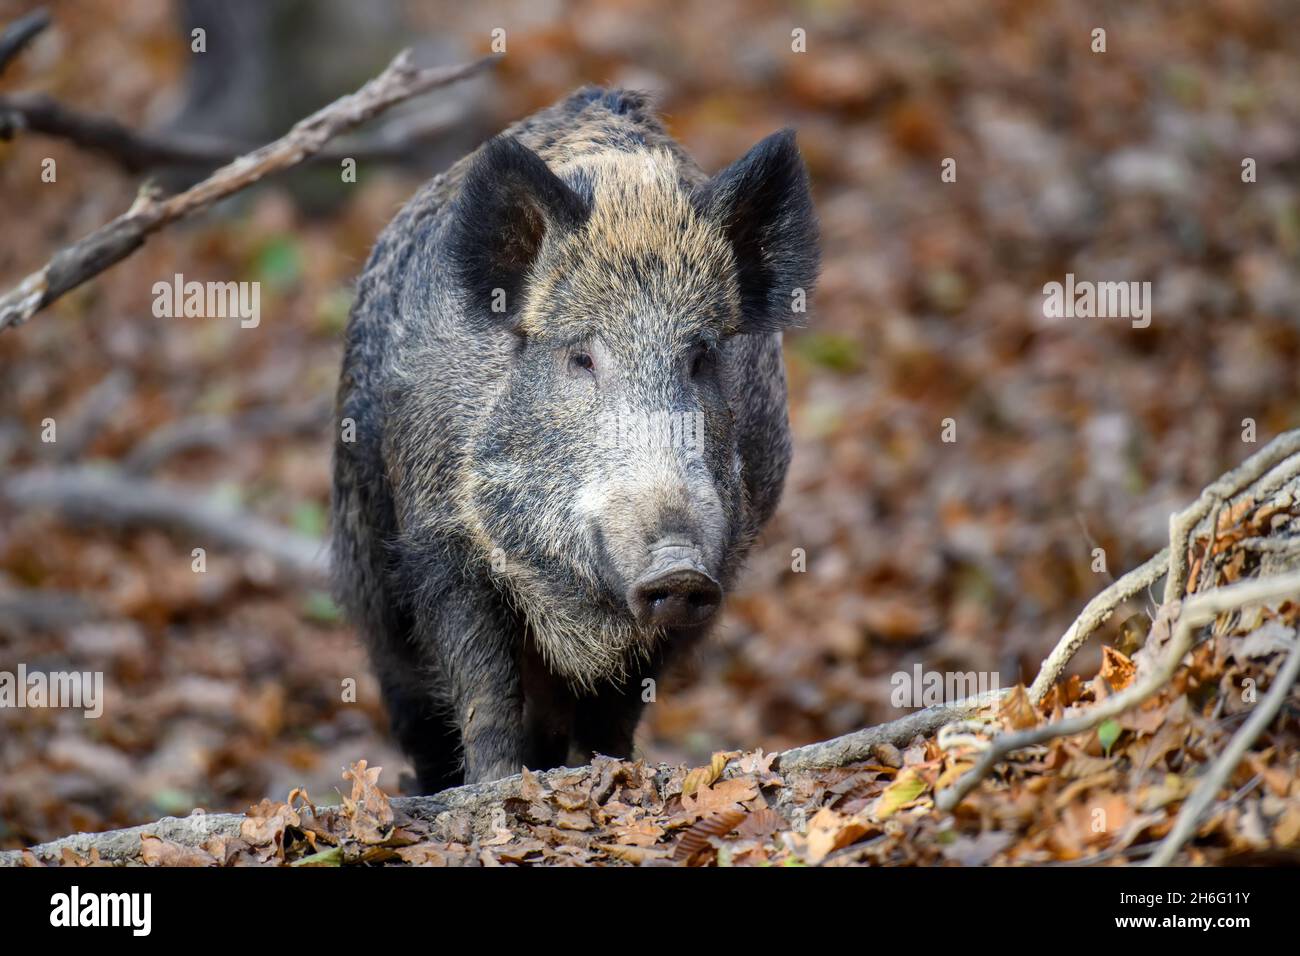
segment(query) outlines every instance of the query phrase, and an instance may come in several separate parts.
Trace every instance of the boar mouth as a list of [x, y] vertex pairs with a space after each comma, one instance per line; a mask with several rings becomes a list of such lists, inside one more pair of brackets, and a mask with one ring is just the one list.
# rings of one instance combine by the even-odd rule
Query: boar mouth
[[708, 571], [699, 548], [673, 540], [660, 542], [650, 549], [650, 565], [628, 588], [626, 597], [628, 606], [638, 623], [643, 627], [673, 631], [702, 629], [714, 619], [722, 601], [722, 588]]

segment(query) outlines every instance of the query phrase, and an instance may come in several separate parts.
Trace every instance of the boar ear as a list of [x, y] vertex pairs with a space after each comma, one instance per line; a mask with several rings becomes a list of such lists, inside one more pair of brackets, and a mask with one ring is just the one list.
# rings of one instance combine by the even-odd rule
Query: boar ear
[[488, 142], [467, 169], [452, 217], [449, 251], [469, 303], [480, 314], [513, 326], [518, 319], [525, 282], [548, 232], [554, 229], [577, 229], [589, 215], [588, 203], [550, 170], [538, 155], [512, 137], [501, 135]]
[[695, 190], [692, 199], [699, 212], [721, 226], [734, 250], [741, 296], [742, 332], [771, 332], [792, 324], [800, 317], [795, 309], [805, 296], [795, 296], [795, 289], [810, 294], [818, 272], [818, 228], [810, 197], [808, 174], [796, 146], [794, 132], [788, 129], [769, 135], [743, 157]]

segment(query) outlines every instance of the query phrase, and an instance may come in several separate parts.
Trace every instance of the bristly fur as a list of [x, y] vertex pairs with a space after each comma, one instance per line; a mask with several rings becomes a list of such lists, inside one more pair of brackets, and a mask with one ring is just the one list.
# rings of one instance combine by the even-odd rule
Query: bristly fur
[[[338, 596], [367, 641], [398, 738], [412, 758], [424, 790], [564, 762], [570, 753], [628, 753], [645, 681], [697, 635], [639, 627], [622, 593], [651, 542], [668, 533], [690, 541], [725, 591], [779, 497], [790, 453], [779, 330], [802, 318], [791, 310], [798, 289], [810, 294], [817, 270], [816, 226], [804, 167], [788, 130], [773, 135], [709, 180], [662, 127], [643, 94], [589, 87], [513, 126], [425, 186], [384, 230], [361, 278], [348, 329], [338, 400], [341, 434], [350, 419], [356, 441], [339, 440], [335, 449], [334, 552]], [[703, 423], [698, 449], [656, 446], [654, 416], [683, 414]], [[570, 364], [580, 352], [590, 375]]]

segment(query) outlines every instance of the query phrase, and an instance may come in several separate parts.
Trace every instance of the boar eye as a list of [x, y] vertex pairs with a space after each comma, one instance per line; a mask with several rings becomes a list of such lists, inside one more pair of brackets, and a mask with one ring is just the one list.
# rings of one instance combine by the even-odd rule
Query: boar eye
[[712, 363], [714, 356], [714, 350], [706, 343], [701, 343], [695, 347], [692, 358], [691, 369], [691, 373], [692, 377], [699, 377]]
[[571, 367], [582, 370], [594, 374], [594, 363], [590, 354], [583, 352], [576, 352], [571, 355]]

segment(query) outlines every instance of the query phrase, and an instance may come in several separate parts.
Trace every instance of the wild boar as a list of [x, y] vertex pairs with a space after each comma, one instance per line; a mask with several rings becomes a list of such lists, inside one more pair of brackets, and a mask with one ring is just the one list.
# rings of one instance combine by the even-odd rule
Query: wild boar
[[333, 555], [339, 599], [366, 640], [397, 739], [411, 758], [423, 793], [590, 758], [593, 752], [629, 757], [648, 679], [706, 633], [756, 536], [777, 506], [791, 453], [780, 330], [799, 321], [819, 268], [817, 226], [805, 167], [790, 131], [774, 133], [716, 176], [707, 177], [665, 130], [643, 93], [587, 88], [509, 128], [424, 186], [383, 231], [360, 279], [348, 327], [337, 405], [340, 430], [334, 458]]

